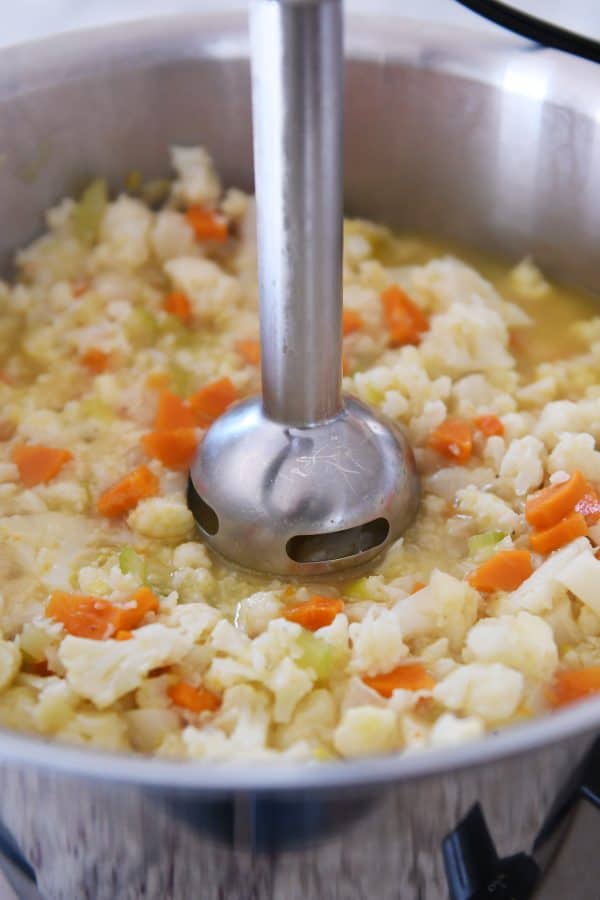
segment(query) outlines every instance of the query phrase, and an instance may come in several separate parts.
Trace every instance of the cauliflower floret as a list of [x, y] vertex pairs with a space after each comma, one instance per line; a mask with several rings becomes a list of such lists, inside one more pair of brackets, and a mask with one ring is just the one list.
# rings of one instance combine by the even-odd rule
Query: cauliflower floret
[[266, 744], [270, 720], [269, 711], [269, 701], [264, 691], [249, 685], [237, 685], [227, 689], [224, 694], [221, 707], [210, 723], [202, 728], [188, 727], [183, 731], [183, 740], [189, 757], [222, 760], [238, 757], [243, 753], [245, 758], [255, 758], [267, 755]]
[[410, 652], [404, 642], [399, 617], [392, 611], [375, 607], [370, 609], [362, 622], [352, 623], [349, 627], [349, 633], [352, 644], [352, 654], [351, 667], [354, 672], [373, 675], [393, 669]]
[[274, 695], [273, 720], [278, 723], [285, 723], [289, 722], [299, 701], [313, 689], [314, 677], [311, 670], [301, 668], [290, 659], [286, 658], [282, 660], [276, 668], [265, 678], [264, 682]]
[[429, 585], [421, 590], [398, 601], [393, 608], [398, 618], [401, 630], [405, 639], [421, 635], [439, 636], [448, 638], [451, 649], [457, 650], [462, 646], [465, 635], [476, 619], [479, 599], [478, 593], [468, 584], [438, 570], [433, 571]]
[[265, 631], [270, 621], [281, 614], [282, 607], [279, 591], [259, 591], [241, 600], [237, 605], [235, 618], [236, 624], [243, 629], [248, 636], [253, 638]]
[[220, 619], [219, 611], [205, 603], [195, 602], [176, 606], [172, 611], [169, 618], [169, 625], [179, 628], [182, 633], [189, 637], [191, 641], [195, 642], [212, 630]]
[[433, 698], [451, 710], [482, 718], [489, 724], [499, 723], [508, 719], [514, 714], [521, 700], [524, 684], [523, 674], [500, 663], [483, 664], [479, 663], [471, 663], [457, 668], [434, 687]]
[[81, 712], [72, 716], [64, 727], [55, 733], [56, 738], [72, 743], [83, 745], [88, 745], [105, 750], [118, 751], [132, 750], [128, 739], [126, 723], [120, 714], [115, 712], [103, 712], [92, 710], [85, 713]]
[[173, 709], [157, 708], [132, 709], [124, 713], [124, 717], [127, 727], [129, 739], [133, 747], [140, 752], [148, 753], [156, 750], [158, 746], [162, 744], [166, 737], [179, 729], [180, 720], [177, 712]]
[[183, 543], [176, 547], [173, 554], [173, 564], [176, 569], [182, 568], [203, 569], [207, 569], [211, 568], [211, 561], [205, 546], [197, 541], [192, 541]]
[[510, 479], [514, 484], [515, 492], [519, 497], [542, 484], [544, 476], [544, 457], [545, 453], [544, 446], [540, 440], [530, 435], [522, 438], [511, 441], [500, 466], [500, 475], [504, 478]]
[[545, 279], [541, 272], [530, 257], [525, 257], [510, 271], [509, 275], [512, 286], [518, 293], [522, 297], [526, 299], [539, 299], [547, 294], [550, 290], [550, 285]]
[[277, 735], [277, 744], [280, 749], [285, 749], [302, 740], [313, 742], [328, 742], [336, 719], [336, 703], [328, 690], [318, 689], [304, 697], [298, 704], [289, 724], [280, 728]]
[[553, 602], [564, 590], [556, 578], [567, 564], [583, 551], [591, 549], [588, 539], [581, 537], [553, 553], [515, 590], [500, 599], [495, 610], [497, 614], [514, 613], [524, 609], [534, 614], [540, 614], [552, 608]]
[[60, 646], [59, 657], [66, 670], [68, 682], [76, 693], [90, 700], [100, 709], [110, 706], [114, 701], [141, 686], [143, 680], [151, 669], [176, 662], [182, 659], [192, 646], [191, 640], [180, 631], [160, 624], [151, 624], [137, 629], [129, 641], [99, 641], [71, 636], [65, 637]]
[[230, 315], [241, 298], [241, 290], [239, 281], [226, 273], [215, 263], [206, 259], [182, 256], [165, 263], [165, 270], [177, 289], [184, 291], [190, 300], [194, 314], [205, 319]]
[[443, 713], [436, 721], [430, 733], [430, 742], [433, 747], [445, 747], [458, 745], [475, 739], [484, 735], [485, 729], [483, 721], [479, 718], [473, 716], [464, 718], [460, 718], [451, 713]]
[[76, 708], [79, 703], [79, 698], [68, 683], [60, 678], [45, 679], [46, 683], [40, 692], [37, 704], [33, 712], [33, 717], [36, 725], [42, 733], [52, 733], [64, 727], [74, 714]]
[[515, 363], [508, 350], [508, 330], [499, 313], [481, 301], [468, 303], [455, 301], [445, 313], [432, 316], [429, 331], [425, 334], [420, 347], [422, 358], [431, 374], [451, 374], [455, 376], [495, 368], [511, 368]]
[[100, 226], [100, 243], [94, 254], [103, 264], [112, 267], [120, 267], [131, 270], [139, 268], [147, 261], [149, 254], [149, 234], [152, 221], [152, 214], [142, 202], [122, 194], [115, 202], [108, 205]]
[[4, 640], [0, 640], [0, 690], [6, 688], [11, 682], [20, 668], [21, 660], [21, 654], [17, 646], [13, 643]]
[[592, 609], [594, 613], [600, 616], [600, 562], [588, 548], [568, 562], [556, 575], [556, 580], [575, 595], [580, 601]]
[[471, 516], [481, 530], [500, 529], [507, 533], [514, 533], [522, 529], [523, 523], [522, 517], [511, 509], [509, 505], [495, 494], [480, 490], [472, 485], [457, 491], [457, 509], [462, 514]]
[[196, 242], [194, 232], [183, 214], [174, 210], [167, 209], [156, 214], [150, 237], [151, 244], [156, 257], [163, 262], [179, 256], [193, 256], [196, 250]]
[[182, 501], [166, 497], [153, 497], [141, 501], [128, 517], [128, 525], [135, 531], [147, 537], [159, 539], [175, 539], [185, 537], [193, 528], [194, 524], [193, 515], [189, 509]]
[[340, 723], [334, 733], [334, 745], [337, 751], [344, 757], [357, 757], [370, 754], [390, 752], [399, 745], [399, 734], [396, 713], [391, 709], [366, 706], [349, 708], [344, 714]]
[[221, 185], [211, 157], [204, 147], [190, 147], [172, 146], [171, 151], [171, 163], [177, 174], [178, 178], [174, 181], [172, 189], [172, 197], [176, 202], [180, 202], [186, 205], [199, 204], [209, 206], [214, 206], [218, 203], [221, 193]]
[[511, 615], [482, 619], [474, 625], [467, 636], [465, 656], [466, 661], [489, 662], [499, 662], [519, 670], [529, 677], [544, 681], [551, 677], [558, 664], [558, 654], [552, 629], [545, 621], [522, 610], [515, 615]]
[[565, 470], [571, 472], [578, 469], [589, 480], [594, 483], [600, 482], [600, 453], [595, 448], [595, 441], [592, 435], [587, 433], [578, 434], [563, 434], [549, 457], [549, 470], [553, 472], [559, 470]]

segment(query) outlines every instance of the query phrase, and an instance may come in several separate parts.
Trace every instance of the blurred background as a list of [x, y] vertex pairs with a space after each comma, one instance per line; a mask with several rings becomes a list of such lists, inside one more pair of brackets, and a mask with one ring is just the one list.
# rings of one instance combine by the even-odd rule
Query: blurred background
[[[18, 4], [4, 1], [3, 5], [3, 21], [0, 33], [0, 47], [67, 30], [170, 13], [243, 8], [248, 5], [241, 0], [19, 0]], [[373, 11], [383, 10], [405, 17], [434, 20], [477, 28], [494, 28], [481, 18], [461, 7], [453, 0], [346, 0], [347, 8]], [[600, 0], [512, 0], [512, 5], [532, 14], [552, 20], [563, 26], [590, 36], [600, 37]]]

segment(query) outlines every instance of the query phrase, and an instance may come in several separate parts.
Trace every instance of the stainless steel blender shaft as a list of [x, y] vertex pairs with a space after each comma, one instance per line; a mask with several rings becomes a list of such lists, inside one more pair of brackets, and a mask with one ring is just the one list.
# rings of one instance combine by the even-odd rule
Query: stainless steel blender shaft
[[251, 12], [254, 146], [261, 308], [263, 407], [268, 418], [292, 425], [311, 425], [334, 417], [341, 409], [341, 274], [343, 198], [342, 146], [343, 56], [341, 0], [254, 0]]

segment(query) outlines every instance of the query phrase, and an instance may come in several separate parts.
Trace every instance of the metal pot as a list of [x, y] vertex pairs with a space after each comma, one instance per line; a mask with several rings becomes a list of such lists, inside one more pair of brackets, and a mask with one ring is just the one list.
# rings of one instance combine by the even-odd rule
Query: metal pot
[[[1, 830], [5, 870], [24, 898], [38, 896], [26, 858], [36, 871], [40, 893], [46, 900], [168, 898], [371, 900], [497, 897], [528, 898], [563, 835], [578, 796], [597, 796], [593, 758], [582, 763], [600, 726], [600, 699], [457, 749], [316, 766], [282, 766], [187, 764], [83, 751], [9, 733], [0, 736], [0, 815], [20, 848]], [[347, 210], [396, 226], [433, 232], [517, 258], [530, 252], [550, 274], [591, 290], [600, 276], [597, 240], [600, 222], [600, 73], [594, 66], [504, 36], [492, 37], [372, 16], [347, 22]], [[85, 177], [101, 173], [118, 184], [133, 167], [149, 177], [166, 173], [168, 144], [203, 142], [216, 157], [226, 183], [251, 187], [250, 95], [245, 20], [203, 16], [161, 20], [80, 33], [4, 52], [0, 61], [0, 128], [4, 164], [0, 170], [0, 202], [5, 224], [0, 237], [2, 259], [39, 230], [41, 211]], [[597, 896], [597, 884], [580, 872], [576, 889], [579, 900]]]

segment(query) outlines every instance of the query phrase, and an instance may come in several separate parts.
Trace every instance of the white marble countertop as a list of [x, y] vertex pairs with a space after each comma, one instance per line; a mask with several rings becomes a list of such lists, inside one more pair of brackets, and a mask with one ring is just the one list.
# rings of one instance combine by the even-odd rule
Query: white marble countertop
[[[230, 8], [243, 8], [246, 4], [241, 0], [21, 0], [17, 4], [4, 1], [2, 13], [2, 27], [0, 31], [0, 46], [21, 42], [66, 30], [82, 28], [106, 23], [175, 13]], [[451, 0], [345, 0], [349, 9], [367, 9], [374, 13], [381, 11], [400, 16], [446, 22], [477, 28], [491, 28], [495, 27]], [[600, 39], [600, 3], [596, 0], [511, 0], [512, 5], [518, 6], [529, 13], [555, 21], [562, 25]]]

